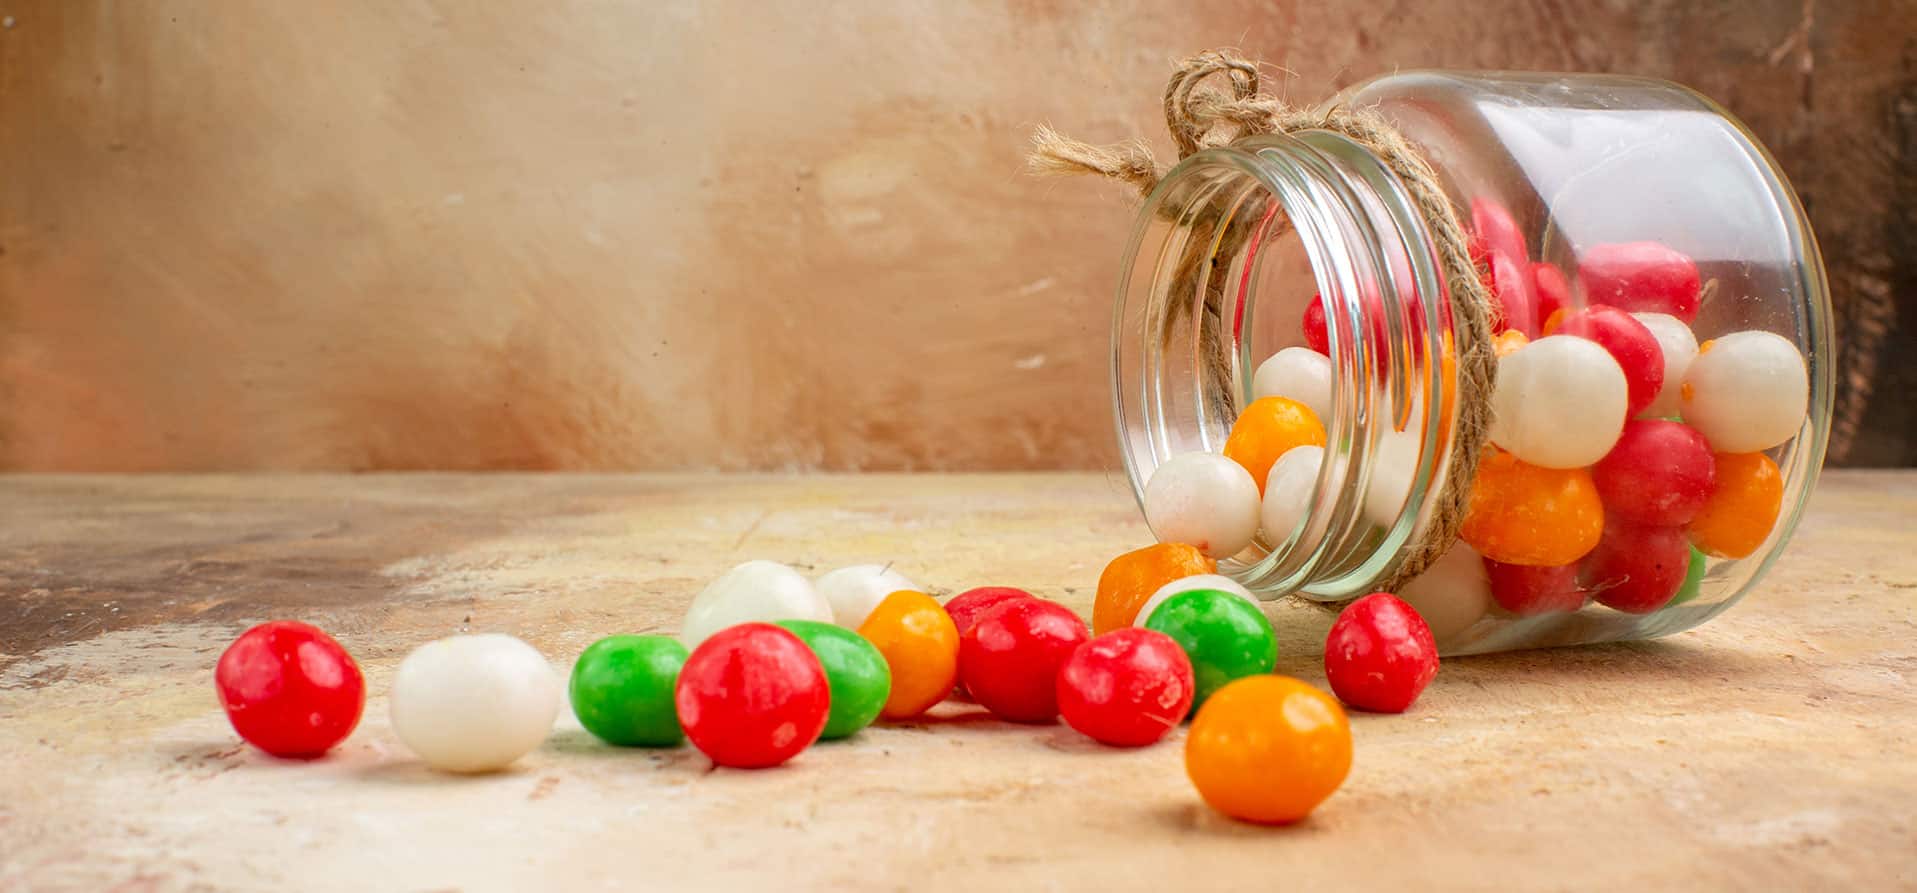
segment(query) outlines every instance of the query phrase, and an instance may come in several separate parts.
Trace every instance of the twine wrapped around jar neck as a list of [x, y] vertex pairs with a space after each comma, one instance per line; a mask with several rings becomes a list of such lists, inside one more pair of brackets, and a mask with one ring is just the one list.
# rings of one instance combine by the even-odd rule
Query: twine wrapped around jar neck
[[[1469, 253], [1467, 233], [1431, 166], [1393, 125], [1376, 111], [1331, 105], [1298, 109], [1261, 92], [1258, 65], [1226, 51], [1207, 51], [1183, 61], [1168, 83], [1164, 95], [1165, 120], [1181, 160], [1204, 149], [1227, 146], [1247, 136], [1315, 130], [1336, 132], [1369, 151], [1402, 182], [1425, 223], [1446, 282], [1455, 340], [1458, 419], [1451, 430], [1449, 472], [1421, 538], [1403, 550], [1381, 578], [1379, 588], [1394, 592], [1436, 562], [1454, 542], [1465, 517], [1480, 452], [1487, 445], [1496, 368], [1492, 331], [1501, 309]], [[1095, 174], [1132, 185], [1142, 197], [1150, 194], [1164, 174], [1147, 145], [1136, 139], [1110, 146], [1098, 146], [1067, 138], [1048, 127], [1039, 127], [1028, 162], [1034, 171], [1045, 174]], [[1207, 314], [1220, 313], [1225, 297], [1211, 288], [1206, 296]], [[1227, 84], [1224, 90], [1207, 83], [1220, 75]]]

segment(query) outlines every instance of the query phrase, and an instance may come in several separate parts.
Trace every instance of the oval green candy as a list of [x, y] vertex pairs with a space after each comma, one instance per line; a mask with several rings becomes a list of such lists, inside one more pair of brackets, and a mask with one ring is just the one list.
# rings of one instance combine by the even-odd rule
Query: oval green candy
[[1172, 596], [1155, 609], [1144, 626], [1172, 637], [1183, 649], [1192, 663], [1195, 679], [1195, 694], [1191, 710], [1193, 714], [1215, 690], [1238, 678], [1272, 672], [1277, 654], [1274, 630], [1263, 612], [1240, 596], [1215, 589], [1195, 589]]
[[837, 739], [849, 736], [876, 720], [890, 693], [891, 673], [885, 659], [873, 644], [853, 631], [827, 622], [800, 620], [783, 620], [776, 624], [794, 634], [809, 646], [824, 668], [830, 695], [830, 708], [821, 739]]
[[1673, 606], [1692, 600], [1700, 594], [1702, 580], [1708, 564], [1708, 557], [1694, 545], [1690, 547], [1690, 559], [1686, 577], [1675, 595], [1665, 606]]
[[623, 746], [668, 747], [679, 744], [684, 738], [674, 702], [676, 681], [689, 653], [685, 646], [671, 637], [656, 635], [615, 635], [599, 640], [586, 649], [575, 664], [568, 687], [574, 712], [587, 731], [611, 744]]

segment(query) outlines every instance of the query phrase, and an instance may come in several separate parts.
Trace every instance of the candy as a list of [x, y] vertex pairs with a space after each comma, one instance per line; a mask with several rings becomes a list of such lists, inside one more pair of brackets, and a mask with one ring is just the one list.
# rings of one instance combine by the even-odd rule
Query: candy
[[953, 597], [944, 604], [945, 610], [952, 619], [959, 634], [963, 635], [985, 611], [1007, 600], [1034, 597], [1031, 593], [1019, 588], [988, 586], [968, 590]]
[[277, 621], [256, 625], [239, 636], [222, 654], [216, 665], [215, 679], [218, 696], [232, 726], [241, 738], [270, 754], [281, 757], [302, 758], [319, 756], [347, 737], [358, 724], [365, 700], [363, 676], [354, 659], [331, 637], [314, 626], [294, 621]]
[[1411, 581], [1400, 588], [1398, 596], [1420, 614], [1437, 641], [1448, 641], [1464, 632], [1485, 615], [1492, 603], [1484, 558], [1465, 542], [1456, 542], [1437, 560]]
[[1497, 202], [1480, 197], [1471, 201], [1471, 225], [1468, 248], [1475, 264], [1486, 270], [1486, 284], [1501, 306], [1494, 331], [1514, 330], [1529, 334], [1535, 332], [1538, 319], [1532, 287], [1532, 272], [1527, 263], [1528, 244], [1522, 230], [1509, 210]]
[[1522, 332], [1517, 330], [1507, 330], [1496, 335], [1493, 340], [1495, 354], [1500, 360], [1530, 343], [1530, 339]]
[[1244, 467], [1262, 493], [1262, 487], [1277, 459], [1292, 448], [1309, 445], [1325, 446], [1326, 433], [1317, 416], [1305, 404], [1283, 397], [1265, 397], [1254, 401], [1241, 412], [1226, 440], [1224, 455]]
[[1571, 289], [1565, 274], [1555, 265], [1542, 261], [1531, 264], [1534, 291], [1537, 301], [1537, 320], [1547, 320], [1560, 313], [1568, 311], [1571, 304]]
[[1661, 420], [1635, 420], [1627, 423], [1614, 449], [1591, 469], [1592, 478], [1608, 514], [1635, 522], [1657, 526], [1680, 526], [1690, 522], [1703, 508], [1715, 487], [1714, 459], [1703, 436], [1684, 424]]
[[1356, 709], [1384, 713], [1402, 713], [1409, 708], [1439, 671], [1439, 659], [1433, 635], [1422, 617], [1408, 604], [1389, 593], [1368, 594], [1346, 606], [1328, 632], [1323, 663], [1329, 684], [1339, 699]]
[[1789, 340], [1770, 332], [1745, 330], [1704, 343], [1686, 373], [1680, 394], [1683, 418], [1702, 433], [1716, 452], [1749, 453], [1770, 449], [1794, 437], [1805, 421], [1809, 391], [1808, 376], [1803, 356]]
[[1488, 560], [1484, 562], [1492, 597], [1501, 608], [1521, 617], [1545, 614], [1577, 611], [1583, 607], [1587, 592], [1579, 585], [1579, 564], [1539, 567], [1508, 564]]
[[1690, 563], [1690, 550], [1682, 528], [1645, 526], [1614, 518], [1607, 522], [1602, 541], [1582, 563], [1581, 578], [1597, 602], [1626, 613], [1645, 614], [1661, 608], [1676, 595], [1686, 576]]
[[1596, 245], [1583, 252], [1579, 262], [1579, 274], [1589, 301], [1594, 304], [1605, 304], [1632, 312], [1653, 312], [1669, 314], [1688, 324], [1695, 320], [1700, 307], [1700, 275], [1692, 259], [1661, 244], [1648, 242]]
[[1232, 578], [1217, 574], [1198, 574], [1170, 581], [1159, 588], [1142, 605], [1133, 621], [1133, 626], [1142, 626], [1159, 605], [1177, 594], [1198, 589], [1210, 589], [1229, 593], [1241, 597], [1248, 603], [1257, 606], [1257, 599], [1247, 588]]
[[1069, 726], [1101, 743], [1121, 747], [1138, 747], [1156, 742], [1183, 719], [1189, 709], [1194, 689], [1193, 669], [1183, 650], [1168, 636], [1146, 629], [1129, 627], [1098, 636], [1078, 645], [1058, 671], [1056, 685], [1060, 714]]
[[1626, 418], [1628, 387], [1624, 373], [1608, 351], [1593, 341], [1574, 336], [1552, 335], [1538, 339], [1500, 360], [1492, 401], [1493, 417], [1490, 440], [1527, 463], [1546, 468], [1565, 469], [1586, 467], [1601, 458], [1612, 447]]
[[1723, 558], [1744, 558], [1755, 552], [1768, 538], [1780, 514], [1783, 494], [1783, 481], [1777, 465], [1766, 455], [1759, 453], [1739, 454], [1719, 453], [1714, 455], [1716, 486], [1710, 499], [1688, 527], [1690, 540], [1706, 555]]
[[1082, 619], [1060, 604], [1040, 599], [1010, 600], [986, 612], [961, 639], [959, 670], [966, 690], [978, 703], [1003, 720], [1025, 723], [1049, 723], [1058, 717], [1057, 677], [1060, 668], [1089, 634]]
[[688, 739], [716, 765], [747, 769], [777, 766], [817, 741], [829, 717], [830, 693], [825, 671], [816, 655], [792, 632], [769, 623], [751, 622], [728, 627], [707, 638], [687, 659], [675, 690], [675, 704]]
[[1602, 346], [1618, 364], [1627, 384], [1627, 417], [1634, 416], [1648, 408], [1664, 386], [1664, 364], [1660, 342], [1647, 326], [1631, 315], [1613, 307], [1599, 305], [1572, 312], [1563, 318], [1554, 333], [1585, 338]]
[[1289, 398], [1305, 405], [1320, 420], [1330, 417], [1332, 407], [1331, 398], [1332, 369], [1327, 355], [1307, 348], [1292, 347], [1281, 350], [1264, 361], [1254, 373], [1252, 393], [1256, 399], [1275, 396]]
[[832, 622], [849, 630], [856, 630], [871, 612], [886, 596], [898, 591], [920, 591], [919, 586], [889, 565], [864, 564], [839, 568], [818, 577], [813, 583], [813, 587], [829, 606]]
[[891, 674], [885, 658], [871, 642], [854, 632], [837, 625], [805, 620], [786, 620], [774, 624], [799, 637], [818, 659], [825, 674], [830, 695], [828, 716], [820, 736], [822, 740], [843, 739], [867, 726], [878, 717], [890, 694]]
[[670, 637], [657, 635], [614, 635], [595, 642], [580, 655], [570, 676], [569, 694], [574, 713], [587, 731], [608, 743], [621, 746], [666, 747], [678, 745], [684, 738], [673, 699], [677, 680], [689, 653], [685, 646]]
[[1663, 383], [1655, 399], [1640, 414], [1644, 416], [1665, 418], [1677, 416], [1681, 411], [1680, 396], [1683, 382], [1698, 351], [1698, 342], [1690, 327], [1682, 321], [1668, 314], [1660, 313], [1636, 313], [1632, 316], [1646, 327], [1658, 342], [1663, 363]]
[[1557, 566], [1578, 561], [1595, 546], [1603, 530], [1603, 507], [1589, 473], [1581, 469], [1549, 469], [1522, 462], [1511, 454], [1494, 450], [1482, 457], [1459, 536], [1485, 557], [1505, 563], [1535, 566]]
[[704, 639], [726, 627], [752, 621], [767, 622], [784, 619], [833, 620], [832, 608], [804, 576], [780, 563], [754, 559], [738, 565], [710, 583], [694, 597], [682, 624], [681, 639], [690, 647], [696, 648]]
[[1708, 557], [1693, 545], [1690, 549], [1690, 559], [1686, 576], [1677, 593], [1666, 606], [1674, 606], [1691, 600], [1700, 595], [1702, 580], [1708, 568]]
[[1329, 354], [1328, 326], [1322, 295], [1314, 295], [1304, 312], [1301, 324], [1301, 333], [1306, 346], [1311, 350], [1323, 354]]
[[1390, 527], [1397, 523], [1406, 503], [1419, 466], [1423, 442], [1421, 430], [1413, 429], [1400, 431], [1387, 428], [1381, 432], [1370, 477], [1365, 490], [1363, 508], [1366, 519], [1379, 526]]
[[857, 631], [881, 653], [891, 675], [890, 691], [880, 716], [896, 720], [918, 716], [951, 694], [958, 675], [959, 633], [949, 613], [927, 594], [903, 590], [890, 595], [878, 605]]
[[1267, 542], [1274, 547], [1284, 544], [1309, 512], [1324, 452], [1320, 446], [1302, 446], [1288, 452], [1272, 465], [1264, 490], [1259, 522]]
[[1229, 592], [1199, 589], [1177, 594], [1156, 608], [1143, 626], [1167, 635], [1177, 641], [1192, 663], [1195, 679], [1194, 707], [1203, 704], [1210, 695], [1234, 679], [1272, 671], [1277, 653], [1274, 631], [1260, 608]]
[[1160, 543], [1120, 555], [1112, 560], [1101, 573], [1094, 602], [1092, 630], [1098, 634], [1131, 625], [1140, 608], [1153, 593], [1168, 582], [1188, 576], [1214, 573], [1217, 564], [1192, 546], [1180, 543]]
[[520, 639], [504, 634], [455, 635], [424, 644], [405, 657], [394, 674], [389, 701], [392, 727], [402, 742], [432, 768], [450, 772], [476, 773], [502, 769], [539, 746], [548, 735], [561, 705], [562, 687], [558, 677], [541, 653]]
[[1247, 547], [1256, 535], [1261, 491], [1246, 469], [1231, 459], [1211, 453], [1191, 452], [1178, 455], [1158, 466], [1146, 486], [1143, 503], [1147, 523], [1161, 542], [1190, 544], [1212, 558], [1232, 556]]
[[1539, 321], [1535, 315], [1536, 300], [1532, 291], [1531, 272], [1521, 259], [1495, 253], [1489, 260], [1486, 284], [1500, 306], [1500, 314], [1493, 327], [1494, 332], [1511, 330], [1529, 333], [1538, 329]]
[[1339, 788], [1349, 771], [1352, 757], [1350, 723], [1334, 698], [1301, 681], [1283, 676], [1259, 675], [1235, 681], [1217, 692], [1195, 715], [1186, 739], [1185, 761], [1187, 774], [1206, 803], [1223, 814], [1253, 823], [1291, 823], [1302, 819]]

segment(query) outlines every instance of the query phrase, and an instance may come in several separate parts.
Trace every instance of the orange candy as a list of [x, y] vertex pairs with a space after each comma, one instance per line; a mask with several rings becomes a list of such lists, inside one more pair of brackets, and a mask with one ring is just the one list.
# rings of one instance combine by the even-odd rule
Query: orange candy
[[1295, 447], [1309, 445], [1324, 446], [1327, 433], [1313, 411], [1303, 404], [1287, 398], [1274, 396], [1256, 400], [1242, 410], [1225, 443], [1223, 454], [1237, 462], [1250, 473], [1262, 494], [1271, 467], [1282, 454]]
[[934, 598], [920, 592], [903, 590], [892, 593], [878, 604], [857, 631], [873, 644], [884, 658], [891, 672], [891, 690], [880, 715], [888, 720], [915, 717], [943, 700], [953, 690], [957, 676], [959, 633], [951, 618]]
[[1215, 692], [1193, 717], [1186, 741], [1185, 758], [1187, 774], [1206, 803], [1224, 814], [1249, 822], [1288, 823], [1301, 820], [1342, 785], [1352, 762], [1352, 738], [1347, 717], [1335, 698], [1297, 679], [1273, 675], [1256, 675], [1235, 680]]
[[1485, 557], [1506, 564], [1549, 568], [1576, 562], [1596, 546], [1603, 532], [1604, 515], [1600, 497], [1586, 469], [1548, 469], [1528, 464], [1501, 450], [1490, 450], [1481, 458], [1460, 537]]
[[1120, 555], [1112, 560], [1101, 574], [1093, 609], [1093, 633], [1099, 634], [1131, 626], [1139, 609], [1157, 590], [1168, 582], [1190, 576], [1215, 573], [1217, 563], [1192, 546], [1176, 543], [1160, 543]]
[[1494, 338], [1494, 347], [1497, 357], [1502, 358], [1528, 344], [1530, 339], [1521, 331], [1514, 329], [1510, 329], [1498, 334]]
[[1780, 513], [1783, 494], [1783, 480], [1778, 466], [1763, 453], [1736, 454], [1718, 453], [1714, 455], [1717, 485], [1708, 502], [1688, 528], [1692, 542], [1702, 552], [1720, 558], [1744, 558], [1756, 551], [1768, 538]]

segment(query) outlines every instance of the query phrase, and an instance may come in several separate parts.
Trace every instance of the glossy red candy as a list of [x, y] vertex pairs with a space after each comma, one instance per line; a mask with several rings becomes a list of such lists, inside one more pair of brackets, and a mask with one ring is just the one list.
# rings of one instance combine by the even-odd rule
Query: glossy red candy
[[1374, 593], [1358, 599], [1346, 607], [1334, 623], [1327, 638], [1324, 661], [1327, 678], [1336, 697], [1351, 707], [1372, 712], [1401, 713], [1412, 705], [1439, 670], [1439, 659], [1434, 638], [1422, 617], [1404, 601], [1388, 593]]
[[1596, 548], [1582, 561], [1581, 576], [1584, 585], [1600, 603], [1625, 613], [1642, 614], [1657, 610], [1669, 602], [1682, 586], [1690, 565], [1690, 547], [1684, 528], [1645, 526], [1618, 519], [1608, 519], [1602, 538]]
[[1704, 436], [1686, 424], [1662, 420], [1636, 420], [1627, 422], [1614, 448], [1592, 468], [1591, 474], [1607, 514], [1640, 524], [1669, 527], [1686, 525], [1698, 516], [1713, 495], [1716, 479], [1714, 457]]
[[1569, 312], [1571, 294], [1570, 285], [1563, 272], [1554, 265], [1547, 262], [1537, 262], [1532, 265], [1533, 289], [1537, 304], [1536, 318], [1541, 328], [1559, 311]]
[[1695, 322], [1700, 307], [1700, 276], [1695, 262], [1689, 257], [1657, 242], [1597, 244], [1583, 253], [1579, 262], [1579, 274], [1588, 302], [1613, 306], [1628, 312], [1656, 312], [1669, 314], [1687, 323]]
[[1305, 345], [1316, 352], [1323, 354], [1329, 354], [1328, 326], [1322, 295], [1315, 295], [1304, 312], [1301, 327]]
[[731, 626], [707, 638], [689, 655], [679, 674], [674, 700], [680, 722], [691, 742], [717, 764], [736, 768], [765, 768], [783, 763], [817, 740], [827, 722], [830, 700], [828, 681], [820, 661], [803, 641], [787, 630], [771, 624], [754, 622]]
[[1553, 334], [1581, 336], [1604, 347], [1617, 362], [1624, 374], [1627, 385], [1627, 417], [1639, 414], [1656, 398], [1664, 383], [1664, 361], [1660, 344], [1647, 327], [1630, 314], [1611, 306], [1598, 305], [1567, 313]]
[[1015, 722], [1044, 723], [1053, 721], [1058, 715], [1056, 674], [1075, 649], [1090, 637], [1084, 621], [1067, 608], [1050, 601], [1035, 598], [1008, 600], [985, 612], [960, 639], [959, 680], [977, 702], [1001, 718]]
[[364, 678], [355, 661], [335, 640], [314, 626], [294, 621], [276, 621], [255, 626], [238, 637], [221, 656], [216, 667], [216, 682], [219, 698], [235, 731], [246, 741], [274, 756], [306, 758], [319, 756], [348, 736], [358, 723], [364, 706]]
[[1056, 675], [1057, 699], [1061, 716], [1070, 727], [1106, 745], [1135, 748], [1156, 742], [1181, 721], [1190, 708], [1196, 686], [1191, 662], [1177, 642], [1166, 634], [1141, 627], [1124, 627], [1088, 640], [1075, 649]]
[[1585, 593], [1579, 582], [1579, 564], [1552, 566], [1527, 566], [1507, 564], [1486, 559], [1485, 565], [1492, 595], [1501, 608], [1520, 616], [1577, 611], [1584, 605]]
[[953, 621], [961, 636], [974, 625], [979, 617], [992, 608], [1008, 600], [1035, 597], [1030, 593], [1021, 589], [1010, 587], [987, 586], [970, 589], [953, 597], [945, 603], [944, 608]]
[[1513, 215], [1500, 203], [1480, 197], [1471, 202], [1471, 231], [1467, 243], [1473, 262], [1486, 271], [1486, 284], [1500, 303], [1502, 311], [1493, 332], [1514, 329], [1535, 337], [1541, 322], [1533, 293], [1528, 242]]
[[1501, 307], [1501, 314], [1493, 329], [1494, 333], [1509, 330], [1521, 331], [1528, 336], [1537, 334], [1543, 321], [1536, 317], [1536, 302], [1532, 291], [1530, 270], [1522, 261], [1502, 254], [1494, 254], [1490, 258], [1486, 282]]

